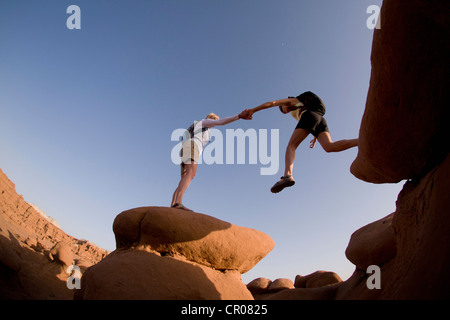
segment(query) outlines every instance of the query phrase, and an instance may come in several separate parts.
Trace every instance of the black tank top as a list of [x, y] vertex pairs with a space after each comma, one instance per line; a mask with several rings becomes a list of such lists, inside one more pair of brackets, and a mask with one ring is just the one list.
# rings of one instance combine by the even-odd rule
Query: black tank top
[[315, 112], [323, 116], [326, 112], [326, 108], [322, 100], [315, 94], [310, 91], [307, 91], [296, 97], [299, 101], [303, 103], [306, 109], [306, 110]]

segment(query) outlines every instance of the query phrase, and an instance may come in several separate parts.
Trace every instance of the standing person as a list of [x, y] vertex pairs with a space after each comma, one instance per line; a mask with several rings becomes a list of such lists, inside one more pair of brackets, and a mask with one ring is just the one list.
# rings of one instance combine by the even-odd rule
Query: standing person
[[183, 140], [182, 147], [180, 154], [181, 158], [181, 178], [172, 198], [171, 207], [192, 211], [184, 206], [182, 203], [183, 196], [196, 174], [198, 162], [199, 159], [204, 146], [210, 141], [210, 128], [217, 126], [222, 126], [231, 123], [240, 119], [249, 119], [248, 111], [246, 110], [237, 115], [219, 120], [221, 119], [214, 112], [207, 115], [206, 119], [194, 122], [187, 131]]
[[258, 111], [278, 106], [283, 114], [290, 113], [299, 121], [286, 148], [285, 161], [285, 170], [284, 175], [271, 189], [272, 194], [281, 192], [284, 188], [293, 186], [295, 181], [292, 175], [296, 149], [305, 138], [311, 133], [314, 137], [309, 147], [313, 148], [317, 139], [326, 152], [339, 152], [354, 147], [358, 145], [358, 139], [344, 140], [333, 142], [330, 135], [327, 123], [324, 117], [326, 110], [324, 103], [317, 95], [309, 91], [307, 91], [296, 97], [292, 97], [265, 103], [247, 111], [247, 118], [252, 120], [252, 115]]

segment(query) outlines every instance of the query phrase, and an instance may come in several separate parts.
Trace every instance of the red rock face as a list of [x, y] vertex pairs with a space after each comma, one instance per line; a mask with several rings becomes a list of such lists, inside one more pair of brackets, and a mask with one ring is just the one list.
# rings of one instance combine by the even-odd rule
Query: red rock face
[[448, 38], [450, 30], [448, 15], [450, 8], [450, 1], [436, 1], [416, 0], [414, 1], [384, 1], [381, 11], [382, 28], [374, 32], [372, 52], [372, 71], [368, 96], [360, 130], [358, 155], [351, 167], [351, 171], [357, 178], [374, 183], [394, 183], [406, 179], [414, 179], [422, 177], [430, 170], [445, 159], [450, 145], [447, 140], [448, 96], [450, 65], [448, 58], [449, 46]]
[[[358, 155], [351, 167], [352, 173], [360, 179], [374, 183], [391, 183], [409, 179], [398, 197], [396, 211], [391, 215], [357, 230], [350, 240], [346, 255], [356, 266], [353, 276], [344, 282], [332, 272], [319, 272], [296, 279], [296, 288], [291, 290], [291, 283], [277, 287], [286, 289], [269, 297], [273, 299], [450, 299], [450, 213], [450, 161], [445, 122], [448, 118], [449, 46], [450, 20], [447, 16], [450, 8], [450, 1], [413, 0], [409, 1], [384, 0], [381, 12], [382, 21], [381, 30], [375, 30], [372, 54], [372, 74], [365, 112], [361, 124]], [[106, 253], [88, 242], [71, 237], [45, 219], [16, 192], [11, 182], [0, 170], [0, 298], [25, 299], [70, 299], [74, 294], [65, 287], [67, 276], [60, 267], [75, 260], [89, 259], [87, 266], [94, 264], [82, 277], [82, 289], [78, 291], [77, 299], [207, 299], [251, 299], [251, 295], [240, 279], [240, 272], [246, 271], [273, 248], [273, 243], [267, 238], [250, 264], [245, 266], [244, 251], [234, 256], [234, 248], [225, 247], [234, 231], [243, 236], [255, 235], [255, 243], [266, 238], [257, 232], [249, 232], [209, 217], [196, 216], [201, 224], [191, 224], [184, 214], [164, 216], [143, 211], [121, 216], [125, 222], [115, 224], [117, 250], [98, 263]], [[379, 288], [369, 288], [367, 283], [369, 276], [365, 268], [374, 263], [380, 269], [381, 281]], [[262, 278], [248, 286], [265, 295], [268, 291], [271, 281]], [[222, 244], [223, 255], [220, 262], [204, 256], [203, 252], [212, 252]], [[144, 224], [152, 230], [149, 234], [141, 233]], [[170, 220], [176, 216], [177, 225], [172, 225]], [[207, 229], [195, 228], [206, 224], [210, 225]], [[147, 214], [151, 219], [141, 224]], [[225, 273], [212, 267], [228, 269]], [[389, 213], [380, 213], [381, 218]]]
[[[419, 183], [407, 182], [399, 195], [397, 202], [397, 208], [394, 214], [366, 226], [355, 232], [357, 236], [351, 238], [348, 251], [351, 251], [352, 262], [356, 264], [356, 270], [352, 277], [342, 284], [336, 295], [336, 299], [450, 299], [448, 288], [450, 284], [450, 276], [448, 272], [450, 268], [450, 218], [448, 211], [450, 200], [448, 194], [450, 187], [450, 156], [445, 161], [421, 179]], [[377, 290], [369, 290], [366, 283], [368, 276], [365, 268], [368, 263], [374, 263], [380, 267], [381, 281], [381, 288]], [[392, 227], [394, 232], [395, 240], [393, 242], [391, 231], [387, 231]]]
[[[360, 179], [375, 183], [390, 183], [408, 179], [397, 200], [397, 208], [393, 215], [371, 224], [355, 232], [347, 250], [347, 256], [357, 267], [353, 276], [339, 287], [336, 295], [336, 299], [448, 299], [450, 295], [448, 289], [450, 282], [450, 217], [448, 209], [450, 205], [450, 160], [445, 121], [449, 118], [447, 93], [449, 84], [448, 36], [450, 31], [450, 21], [447, 17], [450, 7], [450, 1], [401, 1], [385, 0], [381, 11], [382, 29], [375, 31], [372, 52], [372, 74], [365, 112], [362, 121], [360, 131], [359, 153], [351, 168], [351, 172]], [[368, 290], [366, 282], [368, 276], [364, 268], [371, 263], [379, 265], [381, 272], [381, 289]]]
[[100, 261], [108, 252], [85, 240], [80, 240], [68, 235], [39, 213], [16, 192], [15, 186], [0, 169], [0, 299], [73, 299], [74, 291], [67, 288], [66, 281], [70, 275], [66, 273], [68, 265], [74, 263], [83, 271], [88, 267]]
[[450, 217], [449, 213], [450, 201], [449, 191], [450, 187], [450, 157], [447, 157], [444, 163], [434, 169], [421, 179], [420, 183], [407, 182], [397, 200], [397, 209], [394, 216], [393, 225], [397, 235], [397, 252], [396, 263], [391, 266], [393, 275], [389, 282], [386, 282], [386, 298], [399, 299], [450, 299], [448, 288], [450, 284], [450, 276], [448, 270], [450, 270]]

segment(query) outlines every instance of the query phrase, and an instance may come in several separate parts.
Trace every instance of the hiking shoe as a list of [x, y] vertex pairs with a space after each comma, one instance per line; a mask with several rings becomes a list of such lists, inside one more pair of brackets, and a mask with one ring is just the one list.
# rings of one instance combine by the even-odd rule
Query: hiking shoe
[[270, 191], [273, 193], [277, 193], [281, 192], [284, 188], [293, 186], [295, 184], [295, 180], [293, 179], [292, 175], [288, 175], [290, 176], [281, 177], [281, 180], [274, 184]]

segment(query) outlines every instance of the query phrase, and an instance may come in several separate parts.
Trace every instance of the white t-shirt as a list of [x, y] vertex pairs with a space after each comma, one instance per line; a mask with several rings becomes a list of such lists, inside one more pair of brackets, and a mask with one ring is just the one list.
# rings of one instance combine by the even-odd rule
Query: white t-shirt
[[195, 123], [193, 133], [194, 131], [194, 135], [193, 138], [196, 143], [199, 143], [202, 148], [210, 141], [210, 127], [205, 130], [203, 130], [203, 121], [205, 121], [205, 119], [204, 119]]

